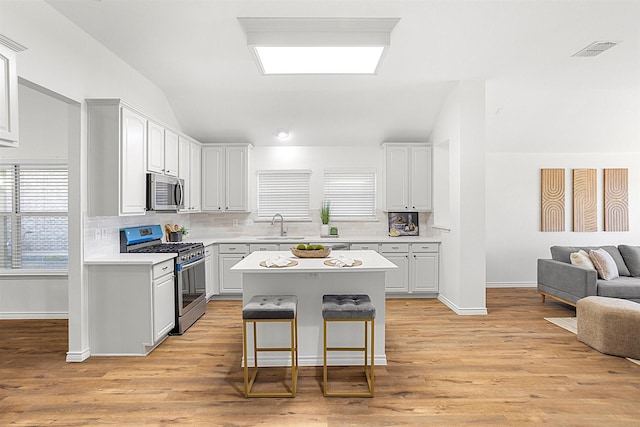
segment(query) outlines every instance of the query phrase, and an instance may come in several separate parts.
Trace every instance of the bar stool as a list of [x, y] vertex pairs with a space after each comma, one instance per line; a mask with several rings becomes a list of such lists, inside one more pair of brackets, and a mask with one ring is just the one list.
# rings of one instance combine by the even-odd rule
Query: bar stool
[[[244, 385], [245, 397], [295, 397], [296, 391], [298, 371], [298, 343], [297, 306], [298, 300], [296, 296], [288, 295], [256, 295], [243, 308], [242, 312], [243, 320], [243, 327]], [[251, 392], [259, 371], [258, 364], [258, 352], [285, 352], [291, 352], [291, 388], [289, 392]], [[259, 347], [257, 340], [257, 323], [288, 322], [290, 326], [290, 347]], [[250, 379], [249, 374], [247, 344], [247, 323], [253, 323], [253, 341], [254, 371]]]
[[[375, 349], [374, 344], [376, 308], [368, 295], [324, 295], [322, 305], [323, 327], [323, 396], [328, 397], [338, 396], [343, 397], [374, 397], [374, 359]], [[364, 370], [369, 392], [348, 392], [344, 391], [328, 392], [328, 378], [327, 355], [328, 351], [362, 351], [364, 355]], [[364, 322], [364, 347], [327, 347], [327, 327], [329, 322]], [[370, 347], [370, 365], [369, 367], [367, 351]], [[369, 347], [369, 338], [368, 325], [371, 336], [371, 342]]]

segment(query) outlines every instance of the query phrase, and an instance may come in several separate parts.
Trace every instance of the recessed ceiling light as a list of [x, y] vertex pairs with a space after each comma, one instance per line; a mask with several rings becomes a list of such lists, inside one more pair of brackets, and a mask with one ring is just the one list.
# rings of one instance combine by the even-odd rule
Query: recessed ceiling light
[[286, 130], [282, 129], [278, 129], [276, 132], [276, 137], [283, 140], [288, 138], [289, 136], [289, 132]]
[[247, 43], [262, 74], [375, 74], [378, 70], [385, 53], [390, 44], [390, 33], [400, 19], [394, 18], [238, 18], [247, 38]]

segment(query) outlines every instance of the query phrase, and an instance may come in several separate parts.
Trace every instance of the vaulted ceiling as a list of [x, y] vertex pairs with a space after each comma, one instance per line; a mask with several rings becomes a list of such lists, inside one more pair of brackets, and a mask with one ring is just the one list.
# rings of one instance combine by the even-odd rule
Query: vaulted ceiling
[[[377, 145], [384, 140], [427, 140], [445, 97], [457, 80], [499, 80], [503, 79], [576, 82], [586, 85], [603, 81], [610, 85], [638, 87], [640, 79], [640, 2], [591, 1], [587, 2], [569, 0], [537, 1], [297, 0], [293, 1], [195, 0], [47, 0], [49, 4], [153, 82], [164, 91], [184, 132], [203, 142], [248, 140], [257, 145], [279, 144], [275, 137], [275, 129], [286, 128], [292, 133], [286, 144], [305, 145]], [[237, 17], [392, 17], [401, 19], [391, 35], [391, 46], [378, 75], [290, 76], [260, 76], [248, 49]], [[623, 42], [596, 58], [572, 58], [573, 54], [596, 40], [614, 40]]]

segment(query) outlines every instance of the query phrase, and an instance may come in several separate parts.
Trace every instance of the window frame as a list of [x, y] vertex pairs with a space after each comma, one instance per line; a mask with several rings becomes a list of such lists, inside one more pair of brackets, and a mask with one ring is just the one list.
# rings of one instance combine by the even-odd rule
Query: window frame
[[[256, 175], [256, 222], [265, 222], [272, 221], [274, 215], [279, 213], [284, 216], [284, 221], [289, 222], [308, 222], [312, 220], [311, 213], [311, 179], [312, 171], [308, 169], [284, 169], [280, 170], [257, 170]], [[282, 195], [277, 196], [270, 203], [281, 204], [277, 211], [272, 208], [263, 208], [269, 214], [261, 213], [261, 197], [265, 197], [261, 183], [261, 177], [268, 177], [276, 181], [280, 181], [279, 188], [283, 191]], [[301, 203], [296, 207], [286, 207], [291, 201], [291, 192], [295, 190], [299, 190], [303, 192], [297, 196]], [[305, 180], [292, 181], [292, 178], [297, 175]], [[303, 215], [294, 215], [293, 213], [296, 209], [303, 213]]]
[[[13, 176], [8, 183], [12, 188], [8, 191], [10, 199], [9, 211], [0, 211], [0, 218], [9, 218], [11, 230], [11, 268], [0, 268], [0, 275], [68, 275], [68, 224], [69, 214], [68, 210], [69, 196], [68, 190], [69, 170], [67, 162], [47, 161], [31, 161], [27, 162], [15, 160], [0, 162], [0, 168], [6, 170], [13, 170]], [[20, 234], [22, 230], [21, 225], [24, 219], [30, 218], [61, 217], [66, 218], [67, 231], [66, 235], [67, 241], [66, 264], [64, 268], [42, 265], [42, 267], [23, 267], [22, 259], [24, 239]], [[64, 178], [67, 183], [65, 196], [66, 210], [26, 210], [21, 208], [21, 198], [24, 191], [21, 187], [21, 180], [25, 179], [26, 173], [21, 173], [28, 170], [61, 171], [65, 172]]]
[[[376, 168], [325, 168], [323, 176], [323, 203], [328, 201], [331, 205], [335, 205], [336, 201], [331, 193], [327, 194], [328, 190], [328, 184], [327, 179], [332, 175], [340, 175], [347, 176], [352, 175], [353, 179], [357, 175], [373, 175], [368, 178], [372, 180], [372, 194], [368, 194], [372, 201], [372, 209], [367, 213], [352, 215], [347, 215], [335, 214], [331, 208], [330, 219], [331, 222], [368, 221], [374, 222], [379, 220], [377, 216], [378, 206], [378, 174]], [[347, 188], [346, 191], [355, 191], [355, 188], [351, 189]], [[346, 198], [353, 200], [353, 198]]]

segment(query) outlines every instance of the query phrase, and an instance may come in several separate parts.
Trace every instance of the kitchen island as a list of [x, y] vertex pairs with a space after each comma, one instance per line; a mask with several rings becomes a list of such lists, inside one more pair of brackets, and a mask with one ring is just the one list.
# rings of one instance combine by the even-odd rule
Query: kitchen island
[[[235, 265], [231, 270], [242, 273], [243, 305], [256, 295], [296, 295], [298, 299], [298, 341], [300, 366], [322, 366], [323, 362], [322, 339], [323, 321], [321, 309], [323, 294], [368, 294], [376, 308], [375, 331], [375, 365], [386, 365], [385, 342], [385, 273], [398, 267], [376, 252], [371, 250], [360, 251], [333, 251], [328, 258], [297, 258], [288, 251], [255, 251]], [[362, 345], [363, 335], [362, 323], [350, 323], [330, 324], [329, 335], [329, 346], [347, 346]], [[274, 323], [272, 324], [260, 324], [258, 328], [258, 341], [260, 347], [287, 347], [288, 332], [286, 324]], [[363, 360], [362, 352], [340, 352], [340, 354], [330, 354], [327, 362], [331, 365], [361, 365]], [[290, 357], [285, 351], [259, 354], [259, 366], [285, 366], [290, 364]], [[328, 260], [334, 260], [342, 255], [363, 263], [349, 267], [337, 267], [324, 264]], [[287, 267], [270, 267], [260, 266], [261, 262], [279, 258], [294, 260], [298, 263]], [[249, 364], [253, 364], [253, 346], [248, 344]]]

